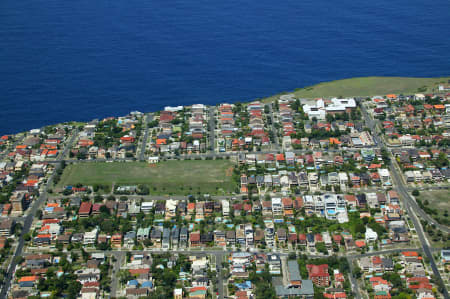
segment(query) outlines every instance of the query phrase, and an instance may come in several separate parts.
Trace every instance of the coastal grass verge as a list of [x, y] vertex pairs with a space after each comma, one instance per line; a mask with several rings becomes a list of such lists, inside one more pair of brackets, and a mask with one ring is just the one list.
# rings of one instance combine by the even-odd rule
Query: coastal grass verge
[[145, 162], [97, 162], [77, 163], [69, 165], [65, 169], [57, 186], [57, 189], [61, 189], [68, 185], [74, 185], [78, 184], [87, 185], [106, 185], [110, 186], [125, 185], [133, 185], [146, 184], [150, 189], [150, 193], [155, 195], [166, 194], [180, 195], [195, 194], [199, 192], [203, 194], [229, 194], [235, 191], [236, 185], [233, 181], [232, 176], [234, 164], [228, 160], [174, 160], [170, 161], [164, 161], [157, 164], [149, 164]]

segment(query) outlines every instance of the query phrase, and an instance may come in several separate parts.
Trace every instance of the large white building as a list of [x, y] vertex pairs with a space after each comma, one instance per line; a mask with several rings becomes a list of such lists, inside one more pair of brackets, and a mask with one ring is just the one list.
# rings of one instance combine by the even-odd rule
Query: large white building
[[316, 117], [319, 120], [324, 120], [327, 113], [341, 113], [345, 112], [349, 113], [352, 109], [356, 108], [356, 101], [352, 98], [332, 98], [330, 105], [325, 105], [324, 99], [319, 99], [314, 102], [309, 102], [303, 105], [303, 110], [308, 116], [310, 118]]

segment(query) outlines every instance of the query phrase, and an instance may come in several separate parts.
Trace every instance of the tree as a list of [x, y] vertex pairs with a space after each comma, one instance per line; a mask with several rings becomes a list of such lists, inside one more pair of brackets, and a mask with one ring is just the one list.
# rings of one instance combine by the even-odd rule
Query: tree
[[353, 276], [356, 278], [360, 278], [362, 276], [362, 272], [360, 267], [356, 265], [355, 264], [353, 271]]
[[355, 226], [355, 233], [365, 233], [366, 230], [364, 224], [360, 222], [358, 222]]
[[77, 261], [79, 257], [78, 253], [77, 253], [73, 251], [71, 253], [71, 258], [73, 262]]
[[419, 190], [415, 189], [412, 191], [412, 195], [416, 197], [420, 195], [420, 194]]
[[120, 270], [118, 276], [119, 277], [119, 281], [123, 284], [127, 283], [129, 280], [133, 279], [133, 277], [130, 273], [129, 270], [125, 269], [124, 270]]
[[59, 242], [57, 242], [55, 246], [57, 249], [57, 250], [61, 252], [63, 249], [63, 243]]
[[392, 283], [395, 288], [400, 288], [404, 285], [403, 284], [402, 280], [399, 274], [395, 273], [384, 273], [382, 277], [383, 277], [383, 279], [387, 280]]
[[317, 244], [316, 242], [316, 247], [317, 251], [321, 253], [326, 254], [328, 253], [328, 249], [327, 251], [325, 244], [322, 242], [318, 242]]

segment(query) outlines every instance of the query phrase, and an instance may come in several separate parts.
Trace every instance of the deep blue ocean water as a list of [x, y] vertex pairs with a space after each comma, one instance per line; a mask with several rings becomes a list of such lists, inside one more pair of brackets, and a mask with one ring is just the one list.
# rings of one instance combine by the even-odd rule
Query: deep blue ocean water
[[183, 0], [164, 1], [158, 0], [23, 0], [1, 0], [0, 5], [0, 134], [17, 132], [49, 124], [72, 120], [86, 121], [99, 117], [123, 115], [133, 110], [154, 111], [166, 105], [182, 105], [196, 103], [213, 104], [224, 101], [245, 101], [321, 82], [350, 77], [378, 75], [401, 76], [442, 76], [450, 74], [450, 0], [386, 0], [366, 1], [344, 0], [227, 1]]

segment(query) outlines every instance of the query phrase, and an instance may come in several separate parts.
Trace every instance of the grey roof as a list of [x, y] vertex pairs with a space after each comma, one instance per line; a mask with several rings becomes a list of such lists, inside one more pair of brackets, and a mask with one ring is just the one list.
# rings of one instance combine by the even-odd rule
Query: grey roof
[[394, 266], [393, 262], [391, 258], [384, 258], [380, 259], [382, 260], [383, 267], [386, 268], [393, 268]]
[[124, 238], [127, 239], [134, 239], [136, 236], [136, 232], [134, 231], [130, 231], [126, 233]]
[[272, 285], [273, 283], [275, 289], [276, 295], [280, 297], [295, 296], [313, 296], [314, 294], [314, 289], [313, 284], [311, 280], [302, 280], [301, 287], [302, 288], [284, 286], [282, 282], [282, 278], [280, 277], [273, 277], [272, 280]]
[[291, 282], [293, 280], [301, 280], [302, 278], [299, 271], [299, 266], [296, 260], [289, 260], [287, 264], [290, 278]]
[[165, 240], [169, 240], [170, 238], [170, 229], [168, 228], [164, 228], [163, 231], [163, 239]]
[[173, 239], [177, 239], [179, 238], [180, 230], [179, 228], [176, 227], [172, 228], [171, 233], [172, 240]]
[[75, 207], [73, 206], [78, 207], [81, 205], [81, 198], [75, 197], [76, 198], [72, 198], [70, 201], [70, 206]]
[[160, 228], [158, 227], [153, 227], [153, 229], [151, 231], [151, 239], [161, 239], [161, 237], [162, 233]]

